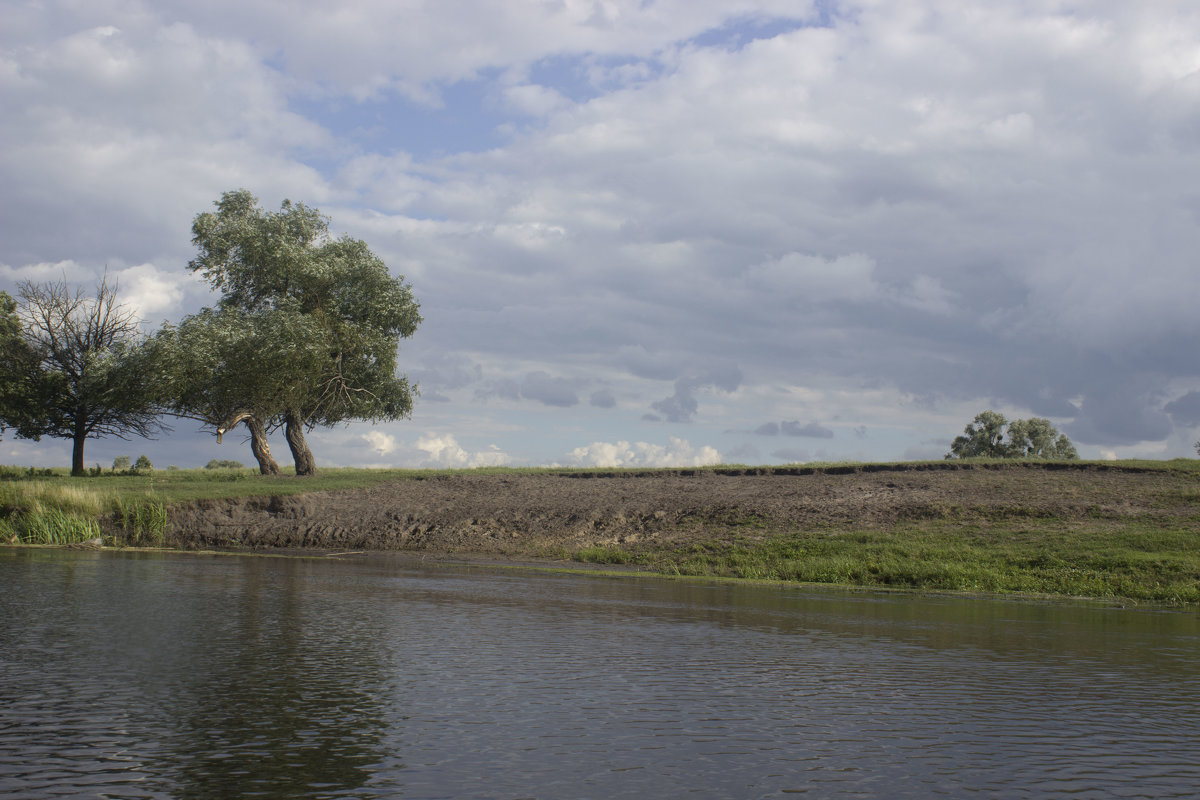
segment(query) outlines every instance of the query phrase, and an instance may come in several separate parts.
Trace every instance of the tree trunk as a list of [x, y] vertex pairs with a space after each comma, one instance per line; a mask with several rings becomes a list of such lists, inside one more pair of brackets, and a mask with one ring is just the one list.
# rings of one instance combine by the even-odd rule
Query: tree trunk
[[76, 423], [73, 435], [72, 476], [77, 477], [82, 477], [86, 475], [86, 470], [84, 462], [84, 446], [86, 439], [86, 431], [81, 423]]
[[244, 421], [251, 435], [251, 445], [252, 451], [258, 463], [261, 475], [276, 475], [280, 474], [279, 466], [272, 456], [265, 431], [261, 423], [255, 417], [247, 417]]
[[316, 474], [317, 470], [314, 458], [306, 442], [303, 431], [303, 423], [299, 416], [292, 412], [288, 412], [285, 416], [285, 436], [293, 456], [297, 476], [312, 476]]

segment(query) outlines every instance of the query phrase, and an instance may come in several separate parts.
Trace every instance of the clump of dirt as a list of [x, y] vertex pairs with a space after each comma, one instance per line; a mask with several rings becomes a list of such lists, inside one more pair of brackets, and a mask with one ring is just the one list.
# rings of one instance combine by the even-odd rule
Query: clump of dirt
[[1066, 469], [1058, 465], [979, 466], [951, 464], [843, 467], [824, 469], [784, 468], [438, 475], [353, 490], [286, 496], [197, 501], [171, 510], [172, 541], [179, 546], [198, 548], [289, 548], [397, 550], [506, 556], [561, 555], [594, 546], [684, 545], [734, 537], [755, 538], [789, 530], [825, 529], [839, 531], [888, 528], [936, 519], [986, 524], [1001, 519], [1053, 520], [1068, 523], [1193, 516], [1196, 510], [1181, 498], [1193, 496], [1198, 478], [1192, 475], [1158, 470], [1110, 469], [1095, 465]]

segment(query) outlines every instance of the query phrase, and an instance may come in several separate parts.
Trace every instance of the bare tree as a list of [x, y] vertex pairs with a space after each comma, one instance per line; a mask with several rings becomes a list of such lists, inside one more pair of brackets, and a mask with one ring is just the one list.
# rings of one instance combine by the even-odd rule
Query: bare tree
[[72, 290], [65, 280], [38, 284], [27, 281], [19, 285], [25, 336], [37, 359], [42, 405], [28, 431], [35, 440], [42, 435], [73, 440], [72, 475], [85, 475], [84, 444], [87, 439], [114, 436], [125, 439], [129, 433], [148, 437], [162, 428], [152, 402], [154, 387], [146, 385], [138, 371], [137, 358], [141, 336], [135, 314], [117, 302], [117, 283], [108, 281], [106, 272], [97, 285], [94, 296], [89, 296], [81, 289]]

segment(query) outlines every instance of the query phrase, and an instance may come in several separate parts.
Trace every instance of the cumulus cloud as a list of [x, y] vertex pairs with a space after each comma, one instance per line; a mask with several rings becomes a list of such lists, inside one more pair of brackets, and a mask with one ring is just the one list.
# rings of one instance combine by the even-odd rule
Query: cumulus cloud
[[576, 448], [570, 452], [569, 458], [572, 462], [582, 466], [609, 467], [651, 467], [700, 466], [720, 463], [721, 459], [719, 452], [710, 446], [693, 447], [688, 441], [671, 436], [666, 446], [642, 442], [619, 441], [615, 443], [599, 442]]
[[185, 290], [196, 283], [192, 276], [182, 271], [165, 272], [152, 264], [143, 264], [115, 271], [112, 276], [117, 279], [119, 300], [130, 307], [141, 320], [150, 321], [176, 315], [180, 309]]
[[495, 445], [489, 446], [486, 450], [471, 452], [460, 446], [453, 435], [427, 433], [419, 438], [416, 447], [427, 455], [426, 465], [444, 468], [471, 468], [487, 466], [499, 466], [508, 463], [509, 457]]
[[360, 437], [367, 443], [371, 450], [381, 456], [385, 456], [394, 452], [397, 448], [397, 443], [394, 436], [378, 431], [372, 430]]

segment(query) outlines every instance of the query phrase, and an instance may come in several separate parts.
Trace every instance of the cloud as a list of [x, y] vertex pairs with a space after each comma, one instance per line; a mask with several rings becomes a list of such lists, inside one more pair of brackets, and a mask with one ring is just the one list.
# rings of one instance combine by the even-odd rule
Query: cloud
[[610, 389], [602, 389], [594, 392], [590, 395], [589, 404], [594, 407], [607, 409], [615, 407], [616, 400]]
[[520, 393], [523, 398], [538, 401], [545, 405], [559, 407], [569, 407], [578, 404], [578, 397], [571, 381], [567, 379], [554, 377], [543, 371], [535, 371], [528, 374], [521, 383]]
[[186, 289], [197, 285], [196, 279], [183, 271], [164, 272], [152, 264], [143, 264], [115, 271], [112, 275], [117, 279], [119, 301], [126, 305], [142, 320], [148, 322], [178, 313]]
[[651, 467], [700, 466], [720, 463], [721, 459], [719, 452], [710, 446], [693, 447], [688, 441], [671, 436], [666, 446], [640, 442], [619, 441], [615, 443], [595, 442], [589, 445], [576, 448], [570, 452], [569, 458], [572, 462], [582, 466], [609, 467]]
[[675, 383], [675, 392], [670, 396], [651, 404], [652, 408], [661, 414], [667, 422], [692, 422], [698, 410], [698, 403], [694, 393], [703, 390], [716, 390], [726, 392], [734, 392], [742, 382], [742, 372], [735, 366], [714, 369], [702, 374], [678, 379]]
[[393, 452], [397, 449], [397, 443], [394, 436], [378, 431], [372, 430], [360, 437], [367, 443], [371, 450], [381, 456], [385, 456]]
[[[461, 0], [410, 8], [349, 0], [335, 16], [306, 0], [281, 17], [269, 2], [216, 0], [205, 4], [80, 3], [66, 16], [52, 4], [22, 4], [0, 32], [0, 184], [0, 289], [26, 278], [94, 282], [107, 262], [149, 316], [177, 316], [212, 301], [185, 282], [192, 218], [226, 190], [246, 185], [273, 208], [284, 196], [310, 203], [412, 280], [426, 319], [400, 361], [428, 391], [415, 410], [440, 431], [482, 419], [508, 437], [499, 447], [544, 464], [572, 447], [575, 431], [532, 436], [527, 401], [567, 410], [588, 438], [612, 441], [641, 437], [618, 429], [609, 396], [655, 420], [694, 424], [692, 439], [796, 415], [870, 424], [869, 451], [886, 458], [946, 431], [947, 444], [973, 410], [996, 405], [1054, 418], [1078, 442], [1123, 450], [1154, 441], [1183, 456], [1199, 414], [1186, 393], [1200, 378], [1191, 343], [1200, 335], [1196, 169], [1200, 169], [1195, 9], [1187, 2], [1091, 4], [1085, 14], [1052, 4], [863, 3], [827, 9], [818, 26], [815, 4], [768, 0], [524, 4], [464, 14]], [[706, 374], [724, 364], [738, 364], [736, 381]], [[347, 453], [363, 450], [357, 431], [344, 432]]]
[[1165, 405], [1164, 409], [1177, 424], [1191, 427], [1200, 425], [1200, 391], [1191, 391]]
[[777, 259], [773, 259], [751, 268], [747, 274], [747, 282], [758, 289], [806, 304], [816, 304], [834, 301], [864, 302], [879, 296], [880, 288], [873, 277], [875, 260], [861, 252], [829, 259], [807, 254], [790, 253]]
[[784, 421], [780, 423], [780, 430], [784, 435], [798, 437], [824, 438], [826, 439], [833, 438], [834, 434], [833, 431], [814, 422], [801, 426], [798, 421]]
[[548, 406], [565, 408], [577, 405], [579, 400], [576, 388], [579, 382], [571, 379], [552, 376], [545, 371], [536, 370], [526, 374], [520, 381], [510, 378], [493, 379], [475, 391], [475, 398], [485, 401], [494, 398], [509, 400], [532, 400]]
[[1108, 393], [1096, 393], [1088, 396], [1081, 404], [1080, 410], [1075, 419], [1060, 428], [1076, 443], [1104, 445], [1128, 445], [1163, 439], [1171, 433], [1172, 427], [1169, 417], [1162, 411], [1156, 394], [1135, 386], [1113, 386]]
[[768, 422], [761, 425], [754, 430], [754, 434], [766, 436], [777, 436], [781, 434], [786, 436], [799, 437], [822, 438], [834, 438], [834, 431], [814, 422], [802, 425], [797, 421], [785, 421], [779, 422]]
[[419, 438], [416, 447], [427, 455], [426, 465], [442, 468], [469, 468], [505, 465], [510, 458], [495, 445], [489, 446], [486, 450], [471, 452], [460, 446], [453, 435], [447, 434], [442, 435], [427, 433]]

